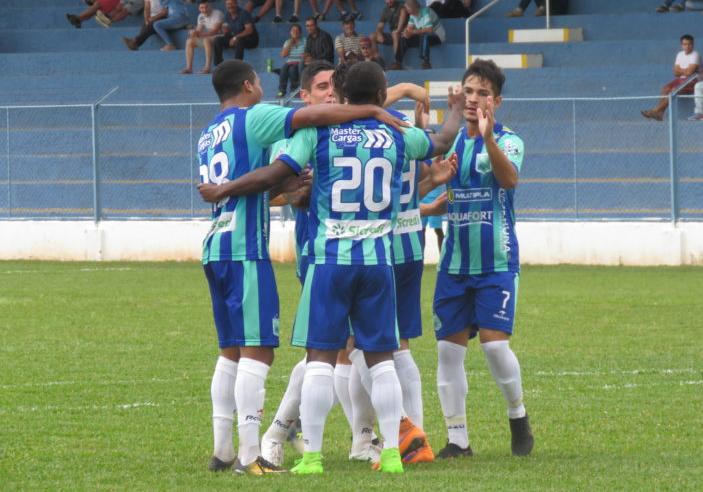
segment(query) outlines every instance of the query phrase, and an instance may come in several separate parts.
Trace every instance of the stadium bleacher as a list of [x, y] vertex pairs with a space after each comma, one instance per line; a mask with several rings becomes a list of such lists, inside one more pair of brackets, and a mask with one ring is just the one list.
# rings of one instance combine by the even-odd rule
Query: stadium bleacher
[[[499, 115], [523, 136], [529, 150], [518, 206], [524, 218], [570, 219], [596, 217], [664, 219], [670, 217], [669, 138], [664, 124], [643, 120], [638, 112], [652, 101], [593, 102], [554, 101], [549, 103], [524, 101], [506, 104]], [[108, 94], [103, 103], [216, 103], [209, 76], [179, 74], [184, 64], [184, 51], [160, 52], [160, 41], [153, 36], [138, 52], [127, 51], [120, 38], [136, 34], [141, 19], [132, 17], [106, 30], [92, 20], [75, 30], [65, 19], [66, 12], [80, 12], [85, 6], [82, 0], [5, 0], [0, 3], [0, 105], [63, 104], [93, 104]], [[655, 14], [658, 0], [571, 0], [571, 15], [552, 17], [552, 26], [583, 30], [583, 41], [556, 43], [509, 43], [509, 30], [543, 28], [546, 22], [528, 10], [524, 18], [505, 18], [515, 1], [505, 0], [471, 24], [471, 54], [477, 56], [492, 54], [542, 54], [543, 67], [508, 70], [504, 96], [511, 98], [549, 98], [654, 96], [670, 76], [681, 33], [690, 33], [703, 39], [702, 13]], [[191, 187], [193, 170], [192, 148], [199, 130], [216, 106], [192, 106], [166, 109], [100, 107], [100, 186], [102, 217], [198, 217], [205, 211]], [[15, 110], [0, 115], [0, 147], [12, 160], [12, 169], [23, 168], [20, 180], [0, 155], [0, 176], [8, 175], [8, 193], [0, 193], [0, 216], [40, 216], [83, 217], [92, 215], [92, 131], [89, 108]], [[678, 125], [681, 217], [697, 218], [703, 215], [703, 171], [700, 166], [703, 124], [683, 121], [693, 105], [690, 99], [681, 103]], [[419, 70], [418, 50], [411, 50], [404, 60], [408, 70], [388, 72], [389, 82], [458, 81], [464, 70], [464, 20], [443, 20], [448, 36], [446, 44], [432, 49], [432, 70]], [[260, 74], [265, 93], [270, 99], [276, 91], [278, 76], [265, 71], [267, 58], [279, 61], [278, 53], [290, 27], [271, 23], [271, 14], [259, 23], [260, 48], [244, 53]], [[381, 0], [356, 0], [365, 17], [356, 24], [359, 34], [372, 31], [383, 7]], [[31, 180], [55, 180], [53, 191], [39, 200]], [[320, 26], [334, 36], [341, 31], [341, 23], [329, 19]], [[39, 152], [33, 144], [38, 140], [52, 143]], [[178, 47], [184, 46], [185, 31], [178, 32]], [[203, 51], [197, 49], [195, 66], [203, 62]], [[302, 17], [310, 14], [308, 2], [303, 1]], [[393, 54], [385, 46], [382, 53], [389, 62]], [[195, 20], [196, 5], [189, 6]], [[336, 20], [334, 8], [328, 17]]]

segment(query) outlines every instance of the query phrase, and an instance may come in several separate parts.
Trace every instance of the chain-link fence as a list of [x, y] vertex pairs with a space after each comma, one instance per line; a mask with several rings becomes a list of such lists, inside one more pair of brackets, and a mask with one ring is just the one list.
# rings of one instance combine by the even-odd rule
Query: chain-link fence
[[[63, 106], [0, 107], [0, 218], [181, 219], [207, 217], [210, 208], [201, 201], [195, 187], [198, 178], [195, 147], [201, 130], [218, 110], [218, 104], [164, 104], [142, 105], [103, 104], [99, 105]], [[505, 99], [497, 112], [497, 118], [524, 139], [526, 152], [516, 199], [517, 215], [523, 220], [703, 220], [703, 121], [687, 121], [693, 110], [693, 97], [677, 96], [663, 122], [643, 119], [639, 111], [655, 104], [657, 98], [575, 99]], [[431, 113], [431, 125], [443, 119], [442, 109]], [[413, 103], [401, 102], [397, 108], [412, 113]], [[443, 101], [432, 102], [438, 108], [444, 107]]]

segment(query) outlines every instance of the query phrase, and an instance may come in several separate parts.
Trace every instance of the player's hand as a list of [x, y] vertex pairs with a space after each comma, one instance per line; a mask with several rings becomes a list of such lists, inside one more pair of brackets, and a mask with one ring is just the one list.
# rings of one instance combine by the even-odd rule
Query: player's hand
[[229, 43], [228, 43], [230, 47], [234, 47], [237, 43], [238, 42], [238, 38], [236, 36], [232, 36], [234, 37], [230, 38]]
[[477, 108], [477, 112], [479, 128], [479, 131], [485, 141], [493, 138], [493, 129], [495, 124], [494, 115], [494, 105], [492, 96], [488, 96], [485, 113], [481, 108]]
[[403, 132], [403, 128], [412, 126], [411, 124], [394, 116], [388, 112], [380, 108], [375, 118], [381, 122], [394, 128], [399, 131]]
[[432, 202], [427, 204], [421, 204], [421, 214], [424, 216], [437, 216], [445, 214], [447, 210], [447, 193], [446, 191], [441, 194]]
[[464, 110], [465, 104], [466, 99], [460, 87], [450, 86], [448, 88], [448, 94], [447, 103], [450, 110], [452, 110], [456, 104], [461, 108], [462, 112]]
[[416, 84], [406, 84], [407, 86], [405, 93], [405, 96], [415, 101], [423, 104], [425, 111], [429, 112], [430, 104], [430, 98], [427, 90], [423, 87]]
[[448, 183], [456, 174], [458, 170], [458, 159], [456, 153], [454, 153], [447, 159], [437, 159], [430, 168], [430, 174], [434, 187]]
[[429, 125], [429, 117], [430, 119], [429, 111], [429, 107], [427, 107], [421, 102], [417, 102], [415, 109], [415, 126], [422, 129], [426, 129]]
[[200, 183], [197, 187], [200, 194], [202, 198], [205, 202], [212, 203], [216, 203], [220, 201], [225, 198], [224, 194], [222, 192], [222, 186], [211, 183]]

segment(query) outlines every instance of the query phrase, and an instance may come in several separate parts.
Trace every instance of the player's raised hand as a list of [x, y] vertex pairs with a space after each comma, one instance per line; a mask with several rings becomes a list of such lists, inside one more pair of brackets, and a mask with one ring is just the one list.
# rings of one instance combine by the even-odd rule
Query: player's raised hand
[[400, 119], [394, 116], [385, 110], [382, 110], [377, 114], [376, 119], [383, 123], [392, 127], [402, 132], [404, 127], [409, 127], [412, 125], [408, 122]]
[[436, 159], [432, 166], [430, 166], [430, 171], [433, 183], [435, 187], [449, 182], [456, 175], [458, 168], [458, 159], [456, 153], [454, 153], [447, 159]]
[[488, 96], [485, 113], [481, 108], [477, 108], [477, 112], [479, 128], [479, 132], [485, 140], [493, 137], [493, 129], [495, 124], [494, 115], [494, 104], [492, 96]]
[[417, 101], [415, 109], [415, 126], [422, 129], [426, 129], [429, 125], [429, 117], [430, 119], [429, 110], [429, 106], [426, 107], [424, 103]]
[[465, 105], [465, 97], [460, 87], [450, 86], [448, 88], [448, 96], [447, 103], [450, 110], [452, 110], [455, 105], [459, 105], [459, 106], [463, 112]]
[[216, 203], [221, 201], [225, 197], [222, 192], [222, 186], [217, 184], [209, 183], [200, 183], [197, 187], [200, 194], [202, 198], [205, 202], [212, 203]]

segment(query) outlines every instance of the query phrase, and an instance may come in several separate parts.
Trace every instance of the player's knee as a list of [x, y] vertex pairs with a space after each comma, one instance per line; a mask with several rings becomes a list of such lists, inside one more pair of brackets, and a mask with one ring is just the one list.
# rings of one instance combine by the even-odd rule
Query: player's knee
[[496, 341], [507, 341], [510, 339], [510, 335], [507, 333], [499, 330], [488, 328], [479, 328], [479, 337], [480, 343], [484, 343]]

